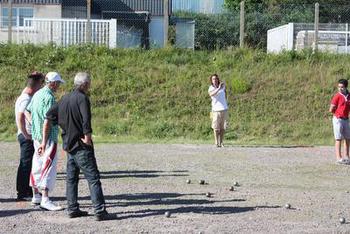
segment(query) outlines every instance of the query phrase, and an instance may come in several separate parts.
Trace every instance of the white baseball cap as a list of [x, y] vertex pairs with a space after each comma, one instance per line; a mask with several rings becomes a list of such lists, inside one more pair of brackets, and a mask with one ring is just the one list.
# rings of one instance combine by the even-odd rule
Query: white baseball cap
[[54, 81], [58, 82], [65, 83], [65, 82], [57, 72], [50, 72], [46, 74], [45, 78], [46, 82], [56, 82]]

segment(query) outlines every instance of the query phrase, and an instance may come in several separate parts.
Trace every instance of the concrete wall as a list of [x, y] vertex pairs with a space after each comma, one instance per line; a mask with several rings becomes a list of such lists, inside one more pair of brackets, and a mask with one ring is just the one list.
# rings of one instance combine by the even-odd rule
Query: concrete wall
[[267, 35], [267, 52], [272, 53], [278, 53], [283, 51], [284, 50], [293, 50], [294, 39], [293, 36], [294, 28], [293, 23], [289, 23], [289, 24], [268, 30]]
[[[13, 4], [13, 7], [33, 7], [34, 10], [33, 15], [36, 18], [61, 18], [62, 14], [62, 9], [61, 5], [43, 5], [23, 4]], [[13, 30], [12, 37], [13, 42], [21, 42], [21, 41], [24, 37], [24, 36], [20, 29], [15, 28], [15, 27], [11, 29]], [[0, 42], [6, 42], [8, 39], [8, 28], [0, 28]], [[3, 7], [8, 7], [8, 4], [0, 4], [0, 10]], [[0, 17], [1, 15], [1, 10], [0, 11]], [[0, 19], [1, 21], [1, 16]]]
[[62, 16], [62, 7], [59, 5], [35, 5], [34, 8], [34, 17], [37, 18], [54, 18], [52, 19], [61, 18]]

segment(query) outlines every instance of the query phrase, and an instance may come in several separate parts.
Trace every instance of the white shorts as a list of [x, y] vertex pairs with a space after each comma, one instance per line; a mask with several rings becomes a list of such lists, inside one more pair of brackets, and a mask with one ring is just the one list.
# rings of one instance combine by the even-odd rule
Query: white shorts
[[41, 157], [38, 153], [38, 149], [41, 143], [35, 140], [34, 141], [34, 147], [35, 151], [33, 157], [31, 174], [30, 175], [30, 186], [34, 188], [41, 189], [39, 190], [47, 189], [51, 192], [54, 188], [56, 180], [57, 170], [57, 143], [48, 140], [44, 154]]
[[333, 121], [332, 119], [333, 124], [333, 128], [335, 140], [350, 139], [350, 133], [349, 120], [347, 119], [341, 119], [334, 116], [333, 117]]

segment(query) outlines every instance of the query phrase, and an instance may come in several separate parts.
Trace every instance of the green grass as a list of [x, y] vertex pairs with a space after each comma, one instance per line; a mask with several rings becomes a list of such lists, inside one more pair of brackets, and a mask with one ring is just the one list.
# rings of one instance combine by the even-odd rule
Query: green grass
[[90, 45], [62, 48], [52, 45], [40, 47], [29, 45], [8, 45], [0, 44], [0, 140], [15, 140], [16, 127], [14, 121], [14, 102], [24, 86], [26, 74], [35, 69], [45, 72], [57, 70], [67, 82], [57, 94], [58, 98], [72, 89], [73, 77], [77, 71], [91, 72], [93, 81], [91, 95], [95, 141], [106, 142], [138, 142], [209, 143], [213, 142], [209, 116], [210, 99], [207, 93], [209, 75], [216, 72], [227, 83], [230, 120], [230, 127], [226, 134], [228, 144], [259, 145], [325, 145], [333, 144], [331, 117], [327, 110], [339, 78], [350, 78], [350, 57], [345, 55], [317, 54], [306, 51], [300, 53], [288, 52], [278, 55], [271, 55], [259, 50], [247, 49], [236, 49], [225, 51], [196, 51], [172, 49], [172, 48], [146, 51], [142, 50], [109, 49]]

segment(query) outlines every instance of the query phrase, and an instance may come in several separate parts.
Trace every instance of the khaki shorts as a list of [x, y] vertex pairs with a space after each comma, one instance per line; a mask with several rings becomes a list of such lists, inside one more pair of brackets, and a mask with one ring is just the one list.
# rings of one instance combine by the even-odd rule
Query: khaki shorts
[[227, 110], [223, 110], [225, 111], [212, 111], [210, 117], [211, 115], [212, 123], [211, 127], [215, 130], [226, 130], [228, 122], [228, 114]]

